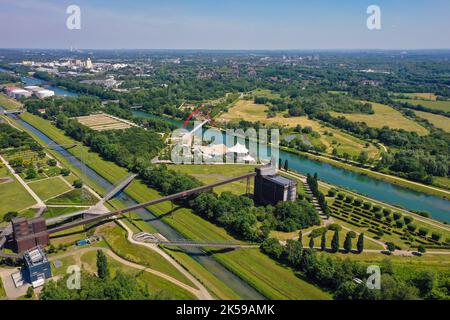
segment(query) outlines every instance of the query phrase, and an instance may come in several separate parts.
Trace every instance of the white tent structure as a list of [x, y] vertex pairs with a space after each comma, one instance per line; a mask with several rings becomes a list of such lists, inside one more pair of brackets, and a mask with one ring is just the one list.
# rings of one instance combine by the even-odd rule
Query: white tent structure
[[249, 152], [249, 150], [243, 145], [242, 145], [238, 142], [236, 145], [228, 149], [229, 154], [230, 153], [243, 154], [248, 154]]

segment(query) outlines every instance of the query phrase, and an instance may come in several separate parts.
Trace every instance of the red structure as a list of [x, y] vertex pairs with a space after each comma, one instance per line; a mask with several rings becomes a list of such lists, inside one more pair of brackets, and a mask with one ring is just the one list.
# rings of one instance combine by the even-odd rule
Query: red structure
[[44, 218], [41, 217], [28, 220], [24, 218], [17, 218], [12, 221], [13, 237], [15, 250], [19, 253], [33, 248], [37, 246], [41, 246], [44, 247], [48, 245], [49, 241], [49, 235], [47, 232], [47, 228], [46, 223]]

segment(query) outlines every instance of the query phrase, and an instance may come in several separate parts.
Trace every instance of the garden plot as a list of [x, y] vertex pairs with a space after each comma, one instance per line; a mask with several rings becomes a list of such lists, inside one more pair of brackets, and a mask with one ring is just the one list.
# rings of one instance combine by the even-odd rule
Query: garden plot
[[102, 113], [100, 114], [94, 114], [87, 116], [77, 117], [78, 122], [92, 129], [97, 131], [112, 130], [121, 130], [130, 128], [135, 125], [125, 120]]

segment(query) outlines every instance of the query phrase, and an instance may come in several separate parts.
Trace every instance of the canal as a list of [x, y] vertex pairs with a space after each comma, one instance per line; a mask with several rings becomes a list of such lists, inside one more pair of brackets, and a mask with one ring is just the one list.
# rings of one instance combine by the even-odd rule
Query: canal
[[[264, 299], [266, 298], [244, 281], [223, 266], [212, 257], [198, 248], [187, 248], [183, 250], [186, 253], [200, 264], [207, 270], [214, 275], [226, 285], [238, 294], [244, 299], [256, 300], [259, 299]], [[22, 125], [39, 137], [44, 143], [53, 145], [53, 149], [66, 159], [73, 165], [77, 167], [90, 178], [95, 180], [100, 186], [106, 190], [111, 190], [114, 186], [95, 171], [81, 162], [81, 161], [48, 137], [42, 132], [28, 123], [14, 115], [9, 115]], [[180, 233], [165, 223], [153, 213], [146, 209], [141, 209], [135, 211], [158, 232], [168, 239], [182, 239], [183, 237]], [[117, 197], [126, 207], [139, 204], [122, 191]]]
[[[305, 157], [281, 150], [279, 152], [280, 157], [283, 161], [288, 160], [289, 168], [305, 175], [308, 173], [312, 174], [317, 173], [320, 179], [326, 182], [349, 190], [354, 191], [380, 201], [414, 211], [421, 211], [430, 213], [434, 219], [442, 221], [450, 222], [450, 201], [442, 198], [415, 191], [410, 189], [370, 177], [366, 175], [341, 168], [325, 163], [309, 159]], [[182, 121], [146, 113], [142, 111], [133, 111], [134, 116], [163, 120], [181, 127]]]

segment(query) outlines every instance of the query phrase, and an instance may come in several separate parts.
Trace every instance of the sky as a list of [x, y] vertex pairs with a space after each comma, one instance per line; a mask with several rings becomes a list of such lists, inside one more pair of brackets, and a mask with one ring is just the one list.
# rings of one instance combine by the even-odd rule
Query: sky
[[[0, 48], [52, 48], [67, 49], [71, 47], [82, 49], [243, 49], [251, 50], [304, 49], [427, 49], [450, 48], [450, 1], [444, 0], [282, 0], [123, 0], [0, 0]], [[368, 30], [366, 23], [369, 16], [366, 11], [369, 5], [378, 5], [381, 13], [381, 30]], [[69, 5], [79, 5], [81, 26], [80, 30], [69, 30], [65, 24], [70, 15], [65, 12]]]

